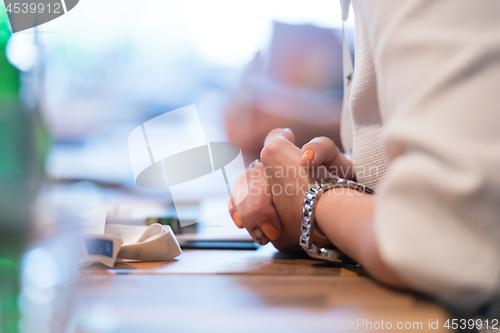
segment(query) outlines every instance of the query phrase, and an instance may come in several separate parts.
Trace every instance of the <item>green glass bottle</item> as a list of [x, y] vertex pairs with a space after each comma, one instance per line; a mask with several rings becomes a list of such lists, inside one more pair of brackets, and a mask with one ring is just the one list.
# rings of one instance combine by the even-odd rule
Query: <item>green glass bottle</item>
[[19, 86], [19, 72], [8, 61], [6, 55], [6, 46], [10, 35], [5, 11], [2, 7], [0, 14], [0, 316], [2, 332], [18, 332], [19, 313], [17, 301], [19, 290], [19, 279], [20, 261], [24, 247], [26, 234], [23, 229], [23, 222], [30, 217], [26, 215], [25, 183], [23, 177], [25, 167], [22, 154], [19, 148], [23, 143], [19, 142], [21, 134], [24, 131], [22, 117], [17, 110]]
[[36, 182], [40, 169], [40, 157], [35, 141], [40, 132], [36, 116], [21, 103], [19, 98], [20, 78], [20, 71], [7, 61], [6, 48], [10, 35], [8, 20], [4, 5], [0, 2], [0, 333], [11, 333], [18, 332], [18, 324], [20, 317], [18, 298], [20, 290], [20, 264], [29, 236], [31, 213], [30, 215], [31, 203], [37, 186]]

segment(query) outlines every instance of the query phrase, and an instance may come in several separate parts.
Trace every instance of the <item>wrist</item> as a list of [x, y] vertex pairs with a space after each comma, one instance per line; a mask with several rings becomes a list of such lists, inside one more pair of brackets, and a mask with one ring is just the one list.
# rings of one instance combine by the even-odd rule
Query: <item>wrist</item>
[[364, 255], [364, 242], [371, 226], [366, 225], [366, 221], [372, 221], [373, 217], [374, 196], [363, 194], [351, 189], [337, 188], [329, 191], [324, 194], [317, 203], [316, 212], [316, 221], [318, 226], [330, 241], [343, 252], [359, 262], [363, 261]]
[[371, 195], [359, 195], [350, 189], [334, 189], [329, 191], [331, 195], [323, 195], [318, 201], [316, 208], [316, 220], [317, 224], [332, 243], [343, 252], [363, 265], [366, 270], [377, 279], [385, 283], [402, 288], [406, 287], [405, 282], [401, 280], [391, 268], [385, 264], [379, 252], [374, 227], [374, 218], [375, 196]]
[[336, 224], [337, 215], [336, 211], [336, 207], [339, 206], [339, 200], [338, 195], [335, 195], [334, 191], [343, 190], [341, 189], [333, 189], [326, 192], [319, 198], [316, 207], [315, 217], [317, 226], [314, 233], [313, 237], [314, 241], [320, 242], [324, 245], [329, 244], [333, 244], [332, 239], [326, 235], [323, 231], [323, 226], [325, 223], [332, 224]]
[[[365, 193], [370, 194], [374, 193], [372, 190], [361, 184], [345, 179], [334, 177], [327, 179], [322, 179], [314, 183], [307, 192], [306, 196], [304, 200], [301, 233], [299, 244], [309, 255], [315, 259], [336, 262], [354, 262], [335, 246], [328, 248], [317, 245], [313, 243], [313, 238], [314, 232], [318, 226], [316, 219], [316, 209], [319, 201], [323, 194], [328, 193], [327, 195], [334, 195], [339, 193], [338, 191], [328, 192], [332, 190], [339, 189], [344, 193], [344, 189], [350, 196], [354, 192], [359, 193], [356, 195], [361, 195]], [[334, 238], [328, 237], [331, 241]]]

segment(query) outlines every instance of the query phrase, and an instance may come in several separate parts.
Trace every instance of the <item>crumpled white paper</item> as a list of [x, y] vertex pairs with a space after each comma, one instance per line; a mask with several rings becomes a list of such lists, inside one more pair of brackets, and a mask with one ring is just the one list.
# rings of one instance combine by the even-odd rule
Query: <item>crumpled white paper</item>
[[174, 234], [170, 227], [156, 223], [149, 226], [135, 226], [113, 224], [105, 226], [104, 233], [100, 235], [94, 234], [85, 236], [81, 245], [81, 253], [80, 264], [87, 265], [94, 263], [101, 263], [109, 267], [113, 266], [117, 258], [130, 259], [142, 261], [169, 261], [180, 255], [182, 251]]

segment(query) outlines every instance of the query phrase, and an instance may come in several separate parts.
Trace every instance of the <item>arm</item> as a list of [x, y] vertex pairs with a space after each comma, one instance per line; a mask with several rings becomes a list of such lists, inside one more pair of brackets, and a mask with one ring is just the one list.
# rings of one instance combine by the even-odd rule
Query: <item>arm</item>
[[421, 0], [383, 0], [358, 2], [357, 10], [365, 14], [377, 80], [377, 90], [381, 114], [384, 122], [386, 152], [391, 162], [391, 170], [378, 191], [374, 223], [374, 229], [382, 259], [403, 279], [415, 289], [430, 294], [455, 305], [473, 309], [486, 304], [500, 293], [500, 206], [497, 201], [500, 196], [500, 137], [498, 133], [500, 96], [500, 22], [498, 18], [500, 2], [487, 0], [476, 1], [458, 0], [425, 1]]
[[407, 286], [382, 259], [379, 252], [373, 226], [374, 216], [375, 196], [365, 194], [363, 195], [355, 194], [353, 190], [347, 189], [334, 189], [324, 193], [318, 202], [316, 209], [316, 222], [326, 237], [342, 251], [362, 264], [365, 269], [374, 277], [382, 282], [397, 287], [404, 288]]

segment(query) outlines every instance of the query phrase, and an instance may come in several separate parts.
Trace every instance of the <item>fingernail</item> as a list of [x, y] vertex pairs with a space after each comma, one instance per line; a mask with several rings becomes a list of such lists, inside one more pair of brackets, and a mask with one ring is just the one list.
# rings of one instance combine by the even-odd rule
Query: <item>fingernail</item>
[[255, 242], [261, 245], [264, 245], [268, 243], [269, 241], [268, 237], [262, 233], [262, 232], [259, 228], [256, 228], [252, 229], [251, 233]]
[[236, 212], [234, 212], [232, 216], [232, 218], [236, 226], [241, 229], [242, 227], [243, 229], [243, 226], [240, 218], [238, 213]]
[[312, 160], [314, 157], [314, 151], [312, 150], [306, 150], [302, 155], [302, 159], [303, 161]]
[[262, 231], [264, 232], [266, 236], [272, 240], [274, 240], [278, 238], [278, 230], [272, 224], [268, 223], [263, 223], [261, 226]]

